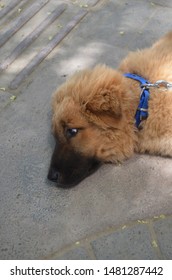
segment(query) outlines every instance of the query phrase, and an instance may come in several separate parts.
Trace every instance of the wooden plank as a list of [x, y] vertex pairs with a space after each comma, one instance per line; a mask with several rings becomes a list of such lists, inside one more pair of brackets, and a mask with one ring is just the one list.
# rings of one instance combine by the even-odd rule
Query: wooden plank
[[0, 65], [0, 72], [1, 72], [7, 68], [25, 49], [33, 42], [37, 39], [40, 34], [51, 24], [65, 11], [66, 7], [66, 5], [65, 4], [61, 4], [45, 19], [23, 40], [12, 52]]
[[12, 8], [15, 8], [19, 3], [22, 4], [24, 4], [21, 2], [26, 2], [26, 0], [25, 1], [19, 0], [12, 0], [14, 1], [10, 1], [12, 2], [10, 3], [0, 11], [0, 19], [6, 15], [11, 11], [14, 9]]
[[21, 13], [19, 17], [18, 17], [12, 21], [10, 23], [0, 34], [0, 47], [6, 43], [12, 35], [13, 35], [28, 21], [45, 5], [50, 1], [48, 0], [43, 0], [35, 2], [31, 5], [31, 6], [22, 13]]
[[10, 89], [17, 89], [20, 84], [31, 74], [35, 67], [39, 65], [55, 47], [60, 43], [63, 38], [67, 36], [67, 35], [80, 21], [83, 17], [85, 17], [88, 12], [89, 11], [83, 10], [82, 10], [71, 20], [61, 32], [56, 35], [55, 36], [49, 44], [45, 47], [32, 59], [30, 63], [28, 63], [26, 67], [21, 71], [18, 74], [12, 81], [10, 84]]

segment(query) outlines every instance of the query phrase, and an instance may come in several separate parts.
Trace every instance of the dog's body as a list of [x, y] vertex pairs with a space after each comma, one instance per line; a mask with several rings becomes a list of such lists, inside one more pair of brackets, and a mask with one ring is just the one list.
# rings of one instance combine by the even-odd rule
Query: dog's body
[[164, 80], [172, 84], [172, 32], [161, 39], [150, 48], [135, 52], [130, 53], [123, 61], [117, 70], [115, 70], [103, 65], [99, 65], [89, 70], [85, 70], [75, 74], [65, 83], [60, 87], [53, 97], [53, 118], [52, 122], [53, 126], [53, 131], [57, 142], [55, 150], [53, 154], [48, 178], [57, 181], [59, 185], [68, 186], [74, 185], [91, 173], [103, 162], [116, 162], [121, 161], [132, 156], [134, 152], [157, 154], [164, 156], [172, 156], [172, 88], [165, 91], [163, 87], [157, 88], [151, 88], [150, 92], [148, 112], [148, 119], [141, 121], [141, 129], [136, 128], [135, 123], [135, 116], [138, 106], [141, 92], [139, 82], [125, 77], [124, 73], [133, 73], [143, 77], [154, 84], [157, 80]]

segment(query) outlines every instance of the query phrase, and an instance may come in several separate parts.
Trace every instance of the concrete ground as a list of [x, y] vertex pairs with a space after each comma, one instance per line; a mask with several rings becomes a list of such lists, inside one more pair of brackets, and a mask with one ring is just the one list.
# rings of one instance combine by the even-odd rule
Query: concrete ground
[[[119, 62], [129, 51], [149, 46], [157, 39], [171, 29], [172, 7], [171, 1], [145, 0], [99, 0], [31, 1], [33, 0], [13, 1], [0, 1], [0, 45], [1, 69], [0, 92], [0, 259], [172, 259], [172, 159], [144, 155], [136, 155], [121, 165], [104, 165], [94, 174], [72, 189], [60, 189], [46, 179], [50, 159], [54, 144], [51, 134], [51, 109], [50, 102], [52, 93], [67, 77], [77, 70], [100, 63], [105, 63], [112, 67], [117, 67]], [[45, 23], [46, 17], [51, 15], [56, 8], [61, 9], [61, 14], [38, 35], [36, 27]], [[32, 35], [28, 45], [27, 38], [33, 30], [37, 35]], [[24, 51], [20, 53], [23, 45], [19, 45], [24, 40]], [[14, 7], [8, 6], [15, 2]], [[26, 19], [30, 12], [30, 18]]]

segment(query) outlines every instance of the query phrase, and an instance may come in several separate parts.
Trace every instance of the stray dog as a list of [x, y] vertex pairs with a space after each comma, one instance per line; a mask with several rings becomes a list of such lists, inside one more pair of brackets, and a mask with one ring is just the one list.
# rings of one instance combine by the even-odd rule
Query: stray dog
[[56, 143], [52, 157], [48, 175], [48, 179], [57, 182], [59, 186], [66, 187], [70, 187], [75, 185], [92, 173], [103, 163], [109, 162], [113, 163], [120, 162], [132, 156], [134, 152], [141, 153], [147, 153], [165, 156], [172, 156], [172, 31], [149, 48], [130, 53], [122, 62], [117, 70], [115, 70], [104, 65], [98, 65], [91, 69], [86, 69], [75, 74], [57, 90], [53, 96], [52, 101], [53, 114], [52, 121], [52, 128]]

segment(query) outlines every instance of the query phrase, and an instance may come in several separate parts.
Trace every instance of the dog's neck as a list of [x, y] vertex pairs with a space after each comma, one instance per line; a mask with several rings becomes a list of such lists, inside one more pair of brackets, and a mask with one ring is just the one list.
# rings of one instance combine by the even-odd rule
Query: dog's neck
[[[130, 115], [134, 118], [139, 104], [140, 96], [141, 91], [139, 82], [135, 80], [131, 79], [127, 79], [129, 78], [123, 76], [123, 81], [125, 85], [126, 92], [126, 96], [129, 102], [129, 107]], [[124, 75], [122, 72], [121, 75]]]

